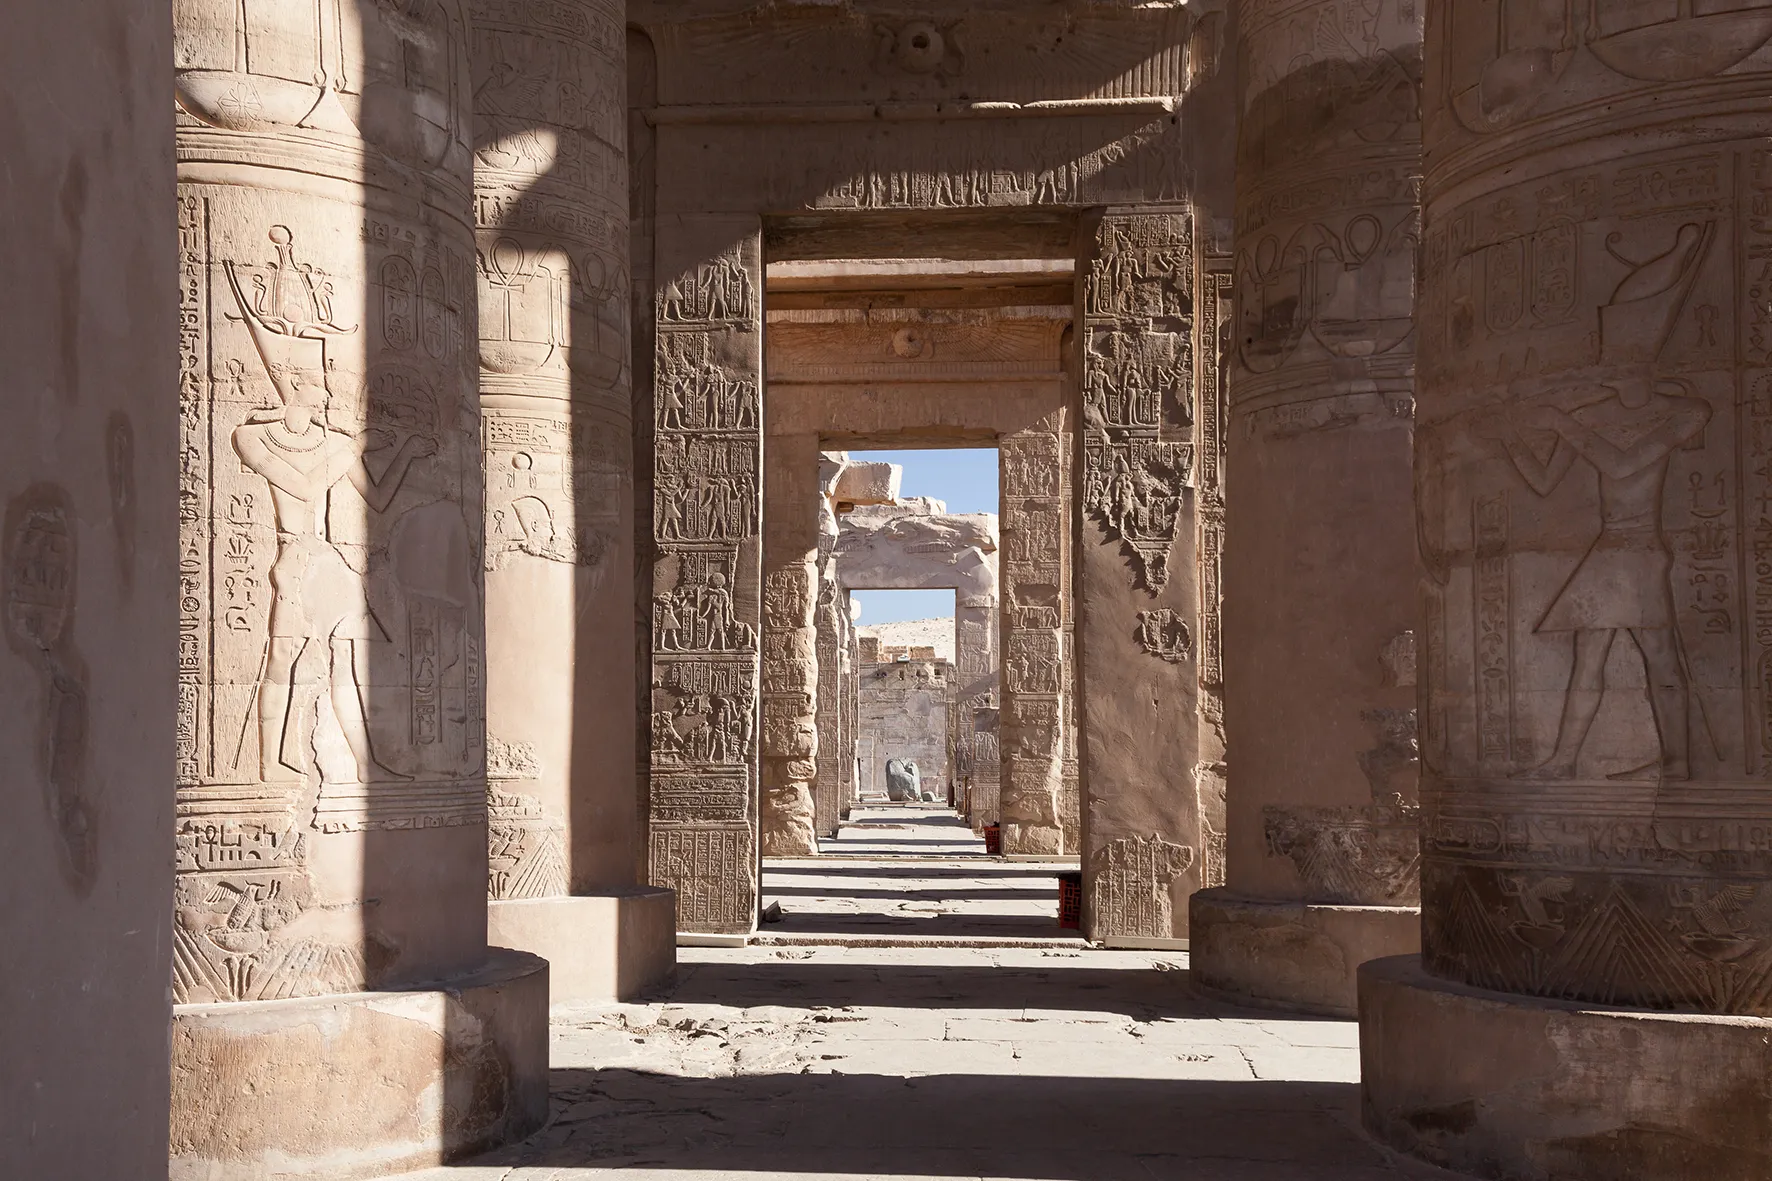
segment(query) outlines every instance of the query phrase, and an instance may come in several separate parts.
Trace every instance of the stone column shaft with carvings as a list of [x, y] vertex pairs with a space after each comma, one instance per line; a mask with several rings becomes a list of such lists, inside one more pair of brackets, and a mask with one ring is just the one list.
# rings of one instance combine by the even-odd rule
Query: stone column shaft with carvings
[[[1418, 537], [1425, 567], [1420, 678], [1423, 835], [1421, 958], [1384, 959], [1361, 970], [1366, 1120], [1385, 1139], [1465, 1171], [1516, 1178], [1757, 1178], [1772, 1168], [1772, 890], [1772, 785], [1772, 636], [1766, 628], [1772, 344], [1767, 318], [1772, 161], [1764, 96], [1772, 79], [1772, 8], [1764, 4], [1554, 6], [1525, 21], [1518, 10], [1433, 0], [1427, 7], [1419, 407], [1415, 464]], [[1448, 1070], [1426, 1048], [1462, 1044], [1497, 1047]], [[1422, 1111], [1469, 1113], [1425, 1129]]]
[[1227, 885], [1193, 900], [1194, 967], [1203, 983], [1223, 992], [1322, 1013], [1353, 1014], [1356, 966], [1364, 959], [1414, 950], [1418, 943], [1417, 765], [1413, 692], [1417, 569], [1410, 503], [1412, 401], [1414, 384], [1413, 275], [1418, 229], [1420, 24], [1415, 10], [1387, 4], [1356, 28], [1330, 18], [1339, 5], [1317, 3], [1242, 8], [1243, 86], [1229, 404], [1224, 573], [1225, 721], [1229, 754]]

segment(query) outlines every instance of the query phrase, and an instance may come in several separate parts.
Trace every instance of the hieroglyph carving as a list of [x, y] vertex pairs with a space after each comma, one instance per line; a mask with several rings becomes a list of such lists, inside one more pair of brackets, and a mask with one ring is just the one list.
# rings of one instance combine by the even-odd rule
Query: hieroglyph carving
[[1194, 272], [1191, 216], [1183, 212], [1105, 216], [1099, 225], [1085, 299], [1083, 506], [1112, 539], [1119, 540], [1132, 562], [1136, 581], [1155, 594], [1168, 584], [1170, 555], [1182, 515], [1184, 491], [1194, 478], [1192, 325]]
[[767, 721], [760, 677], [761, 579], [760, 263], [756, 236], [741, 237], [664, 275], [655, 298], [653, 485], [653, 549], [650, 803], [651, 881], [677, 889], [679, 930], [747, 932], [755, 918], [755, 857], [760, 729]]
[[1003, 649], [1001, 686], [1003, 697], [999, 804], [1006, 852], [1059, 854], [1066, 850], [1066, 696], [1070, 691], [1069, 545], [1065, 523], [1069, 518], [1070, 471], [1066, 460], [1069, 419], [1057, 411], [1036, 429], [1005, 436], [999, 443], [1002, 489], [1001, 633]]
[[1263, 811], [1267, 854], [1291, 859], [1305, 888], [1304, 901], [1320, 904], [1408, 906], [1418, 903], [1420, 847], [1418, 835], [1420, 809], [1395, 798], [1391, 803], [1340, 807], [1267, 806]]
[[1169, 842], [1154, 834], [1148, 837], [1120, 838], [1098, 848], [1091, 860], [1091, 893], [1089, 913], [1093, 916], [1094, 937], [1170, 938], [1174, 936], [1172, 882], [1185, 875], [1197, 859], [1194, 848]]
[[[1430, 580], [1420, 671], [1424, 709], [1424, 960], [1431, 972], [1491, 987], [1605, 1003], [1772, 1016], [1772, 901], [1760, 887], [1772, 871], [1772, 581], [1772, 531], [1765, 510], [1772, 483], [1772, 316], [1768, 312], [1772, 157], [1761, 138], [1772, 4], [1571, 6], [1513, 26], [1499, 10], [1460, 6], [1441, 15], [1449, 66], [1428, 99], [1429, 181], [1420, 309], [1423, 423], [1417, 460], [1419, 524]], [[1660, 115], [1677, 94], [1683, 117], [1670, 125]]]
[[563, 816], [551, 813], [538, 797], [519, 789], [534, 785], [542, 776], [542, 763], [534, 750], [525, 743], [506, 743], [489, 736], [488, 743], [489, 818], [488, 899], [499, 900], [561, 896], [570, 892], [565, 855], [565, 824]]
[[[181, 1002], [256, 1000], [372, 987], [379, 972], [413, 970], [379, 925], [410, 902], [391, 889], [374, 910], [309, 862], [311, 849], [343, 832], [484, 824], [486, 811], [481, 563], [480, 423], [473, 393], [474, 279], [469, 227], [471, 140], [466, 18], [454, 0], [220, 5], [181, 0], [174, 9], [180, 187], [180, 582], [174, 998]], [[479, 875], [473, 863], [438, 870]]]

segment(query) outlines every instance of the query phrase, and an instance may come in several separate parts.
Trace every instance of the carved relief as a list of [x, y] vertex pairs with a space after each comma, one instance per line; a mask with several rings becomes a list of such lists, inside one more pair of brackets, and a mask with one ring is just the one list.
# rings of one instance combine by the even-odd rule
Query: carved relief
[[1184, 492], [1193, 482], [1193, 252], [1191, 219], [1184, 213], [1108, 216], [1100, 223], [1086, 296], [1083, 507], [1130, 556], [1136, 581], [1154, 594], [1163, 590], [1169, 579], [1169, 559], [1183, 511]]
[[[479, 826], [486, 818], [480, 423], [473, 393], [474, 247], [459, 214], [468, 207], [471, 133], [466, 23], [456, 3], [216, 5], [194, 0], [177, 6], [180, 301], [179, 616], [174, 1000], [183, 1003], [268, 999], [374, 987], [382, 978], [432, 970], [386, 932], [411, 928], [411, 910], [436, 903], [392, 874], [367, 908], [360, 883], [332, 868], [356, 862], [365, 830]], [[438, 865], [426, 881], [479, 880], [477, 855]], [[376, 858], [385, 873], [399, 864], [401, 838], [387, 837]]]
[[85, 755], [88, 739], [86, 665], [74, 642], [79, 569], [76, 524], [71, 499], [62, 488], [38, 483], [17, 496], [6, 508], [3, 591], [7, 644], [38, 677], [37, 760], [32, 772], [40, 781], [60, 868], [77, 895], [84, 897], [95, 884], [99, 850], [98, 814], [85, 779]]
[[1135, 638], [1147, 653], [1170, 663], [1180, 663], [1190, 659], [1192, 652], [1192, 640], [1187, 622], [1169, 608], [1139, 612]]
[[[1454, 189], [1429, 190], [1421, 292], [1424, 421], [1433, 425], [1417, 471], [1420, 532], [1434, 577], [1422, 646], [1425, 692], [1424, 961], [1432, 972], [1490, 987], [1609, 1004], [1765, 1015], [1772, 1011], [1763, 943], [1772, 923], [1764, 893], [1767, 669], [1754, 571], [1762, 566], [1768, 353], [1759, 259], [1772, 244], [1762, 224], [1772, 162], [1759, 140], [1700, 134], [1699, 128], [1746, 126], [1772, 16], [1763, 4], [1713, 11], [1639, 5], [1575, 10], [1509, 34], [1459, 13], [1445, 89], [1428, 96], [1430, 146]], [[1687, 113], [1670, 131], [1656, 114], [1677, 91]], [[1598, 103], [1615, 115], [1603, 130], [1581, 122]], [[1477, 167], [1499, 150], [1512, 161], [1506, 174]], [[1565, 155], [1579, 135], [1586, 166]]]
[[742, 236], [700, 254], [660, 238], [659, 257], [683, 251], [680, 267], [666, 267], [654, 301], [657, 330], [654, 346], [652, 654], [649, 815], [651, 881], [677, 889], [679, 930], [748, 932], [755, 919], [754, 851], [757, 847], [759, 755], [768, 741], [775, 703], [765, 699], [760, 674], [764, 604], [761, 581], [760, 268], [756, 238]]
[[1419, 808], [1399, 802], [1345, 807], [1264, 807], [1263, 812], [1267, 854], [1291, 859], [1305, 888], [1304, 901], [1322, 904], [1408, 906], [1419, 902]]
[[1091, 859], [1091, 888], [1090, 909], [1095, 937], [1169, 938], [1174, 936], [1172, 884], [1194, 866], [1196, 855], [1194, 848], [1171, 843], [1153, 834], [1148, 837], [1121, 838], [1100, 846]]

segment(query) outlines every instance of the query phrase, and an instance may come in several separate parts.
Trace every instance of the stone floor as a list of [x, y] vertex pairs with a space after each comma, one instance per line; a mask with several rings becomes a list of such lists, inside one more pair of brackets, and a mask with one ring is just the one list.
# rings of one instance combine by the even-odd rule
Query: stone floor
[[[553, 1025], [553, 1119], [529, 1141], [468, 1164], [412, 1175], [407, 1181], [562, 1181], [616, 1176], [641, 1181], [969, 1178], [1065, 1181], [1424, 1181], [1451, 1176], [1400, 1160], [1368, 1141], [1357, 1128], [1357, 1034], [1352, 1022], [1298, 1019], [1226, 1006], [1192, 991], [1185, 954], [1096, 951], [1079, 945], [1009, 946], [992, 937], [959, 935], [867, 946], [761, 945], [741, 949], [683, 948], [676, 984], [652, 1002], [555, 1010]], [[770, 863], [765, 894], [830, 931], [983, 929], [995, 922], [1057, 932], [1051, 871], [993, 862], [916, 863], [908, 850], [871, 848], [867, 860], [811, 867]], [[906, 846], [947, 825], [933, 810], [901, 831], [877, 827], [845, 841]]]
[[950, 809], [928, 805], [886, 805], [857, 809], [836, 839], [821, 842], [824, 858], [765, 860], [761, 877], [764, 903], [779, 902], [783, 918], [761, 928], [766, 941], [799, 943], [872, 941], [914, 943], [958, 939], [987, 944], [1015, 941], [1079, 943], [1076, 931], [1058, 928], [1056, 872], [1075, 863], [1008, 862], [984, 856], [984, 843]]

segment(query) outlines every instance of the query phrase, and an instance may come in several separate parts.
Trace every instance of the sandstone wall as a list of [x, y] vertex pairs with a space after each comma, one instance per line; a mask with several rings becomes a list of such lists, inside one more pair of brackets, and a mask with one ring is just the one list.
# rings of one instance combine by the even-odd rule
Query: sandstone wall
[[23, 1178], [166, 1176], [174, 742], [177, 725], [175, 650], [180, 366], [188, 384], [202, 356], [180, 332], [171, 111], [171, 5], [163, 0], [106, 0], [80, 6], [21, 0], [7, 6], [0, 44], [0, 252], [10, 276], [0, 300], [0, 400], [9, 427], [0, 440], [0, 595], [4, 596], [5, 651], [0, 653], [0, 803], [0, 939], [10, 951], [0, 982], [0, 1175]]
[[952, 739], [948, 724], [949, 710], [955, 686], [955, 669], [949, 662], [935, 660], [909, 660], [861, 665], [858, 684], [858, 734], [864, 738], [871, 765], [863, 774], [883, 793], [887, 787], [886, 763], [894, 758], [916, 761], [923, 791], [932, 792], [945, 801], [951, 770]]

